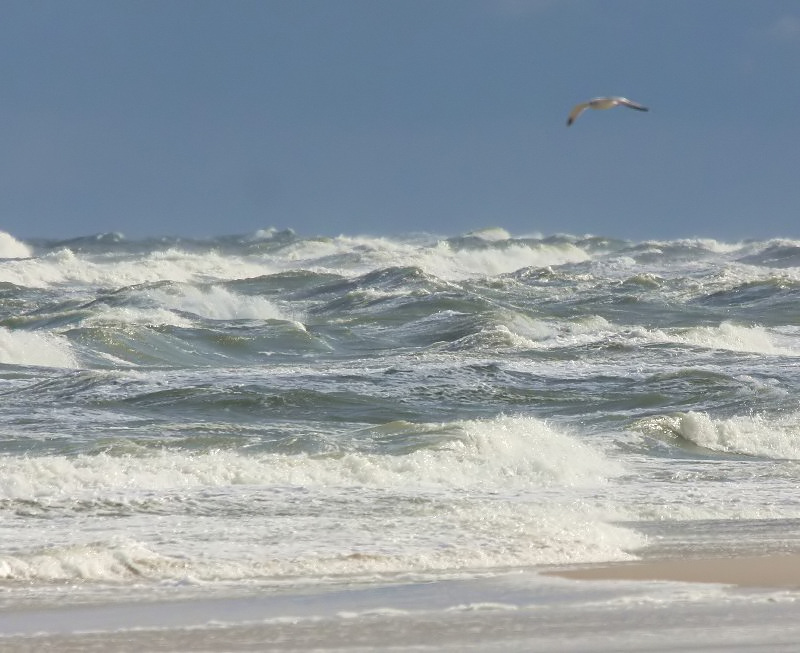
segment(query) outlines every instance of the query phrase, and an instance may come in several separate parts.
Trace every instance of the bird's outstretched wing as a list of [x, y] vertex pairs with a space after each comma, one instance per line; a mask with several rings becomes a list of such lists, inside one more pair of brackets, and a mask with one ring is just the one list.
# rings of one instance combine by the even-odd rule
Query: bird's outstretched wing
[[580, 103], [575, 106], [571, 111], [568, 117], [566, 125], [570, 126], [578, 117], [583, 111], [587, 109], [590, 105], [589, 103]]
[[650, 111], [647, 107], [632, 101], [626, 98], [618, 98], [619, 104], [641, 111]]

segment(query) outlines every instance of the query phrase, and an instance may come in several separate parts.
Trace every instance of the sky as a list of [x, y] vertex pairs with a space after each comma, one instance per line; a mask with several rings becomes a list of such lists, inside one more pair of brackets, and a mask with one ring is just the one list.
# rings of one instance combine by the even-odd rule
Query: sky
[[[287, 227], [304, 236], [434, 234], [455, 235], [497, 226], [515, 235], [589, 234], [628, 239], [713, 238], [723, 241], [800, 237], [800, 4], [795, 0], [74, 0], [5, 0], [0, 10], [0, 229], [18, 238], [60, 238], [118, 231], [129, 237], [162, 236], [209, 237]], [[620, 108], [586, 112], [569, 128], [565, 118], [574, 104], [606, 94], [624, 96], [650, 107], [647, 113]]]

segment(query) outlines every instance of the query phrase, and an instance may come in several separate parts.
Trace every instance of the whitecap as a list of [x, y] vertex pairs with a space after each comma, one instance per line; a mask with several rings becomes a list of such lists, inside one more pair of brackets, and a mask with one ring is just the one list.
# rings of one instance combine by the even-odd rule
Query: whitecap
[[16, 239], [8, 233], [0, 231], [0, 259], [11, 259], [28, 258], [32, 256], [32, 251], [28, 246]]
[[690, 411], [670, 416], [662, 416], [649, 419], [639, 424], [639, 428], [652, 431], [671, 432], [696, 445], [714, 451], [735, 454], [781, 459], [800, 459], [800, 443], [796, 436], [797, 421], [796, 416], [787, 420], [770, 419], [762, 415], [746, 415], [723, 418], [713, 418], [705, 412]]
[[24, 287], [37, 288], [68, 284], [117, 288], [162, 281], [191, 282], [220, 281], [256, 277], [273, 272], [274, 268], [258, 258], [225, 256], [216, 252], [190, 253], [172, 248], [136, 258], [89, 256], [63, 248], [36, 258], [4, 262], [3, 267], [4, 280]]
[[0, 326], [0, 364], [25, 365], [64, 368], [75, 368], [79, 367], [72, 345], [66, 337], [56, 334], [31, 331], [13, 330]]
[[154, 456], [133, 457], [102, 454], [92, 456], [3, 459], [0, 463], [0, 497], [20, 499], [48, 496], [78, 496], [82, 491], [126, 487], [150, 491], [170, 488], [262, 484], [313, 486], [360, 486], [380, 488], [402, 488], [410, 485], [450, 489], [527, 490], [555, 485], [580, 486], [603, 484], [624, 471], [620, 464], [588, 445], [539, 419], [522, 416], [503, 416], [487, 420], [473, 420], [428, 426], [448, 436], [438, 448], [422, 448], [401, 456], [350, 452], [334, 457], [274, 454], [244, 456], [231, 450], [195, 455], [164, 451]]
[[465, 235], [476, 238], [489, 242], [497, 242], [509, 240], [511, 238], [511, 234], [503, 228], [499, 227], [489, 227], [469, 232]]
[[182, 285], [176, 288], [159, 288], [148, 291], [149, 296], [161, 305], [171, 309], [193, 314], [207, 319], [220, 320], [238, 320], [242, 319], [265, 320], [296, 320], [296, 316], [288, 316], [276, 305], [268, 299], [260, 296], [241, 295], [230, 291], [220, 286], [199, 287], [188, 285]]
[[587, 252], [571, 242], [547, 243], [533, 243], [522, 241], [511, 241], [501, 246], [481, 248], [459, 248], [444, 240], [422, 243], [409, 240], [400, 241], [388, 238], [340, 236], [332, 239], [307, 240], [287, 248], [283, 254], [288, 264], [304, 266], [315, 271], [331, 272], [345, 276], [360, 275], [376, 269], [396, 266], [398, 261], [403, 261], [404, 265], [416, 267], [443, 280], [458, 281], [513, 272], [526, 267], [544, 267], [585, 261], [591, 258]]
[[710, 348], [741, 352], [748, 352], [766, 354], [783, 354], [796, 355], [797, 352], [776, 345], [770, 332], [762, 326], [757, 325], [749, 326], [741, 325], [728, 321], [724, 321], [717, 327], [693, 327], [677, 333], [677, 338], [685, 343]]

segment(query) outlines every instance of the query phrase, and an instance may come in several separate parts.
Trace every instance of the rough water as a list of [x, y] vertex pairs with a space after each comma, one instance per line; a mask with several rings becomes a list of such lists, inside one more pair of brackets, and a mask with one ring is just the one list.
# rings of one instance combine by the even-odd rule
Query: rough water
[[77, 596], [100, 598], [299, 588], [311, 593], [336, 585], [489, 578], [515, 569], [661, 555], [769, 552], [796, 549], [800, 519], [800, 242], [687, 240], [635, 242], [595, 236], [515, 236], [493, 229], [459, 236], [308, 237], [277, 230], [211, 239], [128, 239], [118, 234], [26, 243], [0, 232], [0, 608]]

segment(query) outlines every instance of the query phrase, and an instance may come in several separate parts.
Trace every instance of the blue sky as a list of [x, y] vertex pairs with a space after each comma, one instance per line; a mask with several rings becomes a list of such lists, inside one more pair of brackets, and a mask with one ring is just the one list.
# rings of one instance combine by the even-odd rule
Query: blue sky
[[[759, 0], [139, 0], [9, 0], [0, 7], [0, 229], [18, 237], [66, 237], [117, 230], [133, 238], [148, 235], [211, 236], [287, 226], [302, 235], [434, 233], [452, 235], [487, 227], [502, 227], [514, 234], [587, 233], [633, 239], [707, 237], [723, 240], [800, 236], [800, 4], [795, 1]], [[623, 95], [651, 107], [648, 114], [621, 109], [586, 113], [569, 129], [565, 117], [575, 103], [600, 95]]]

